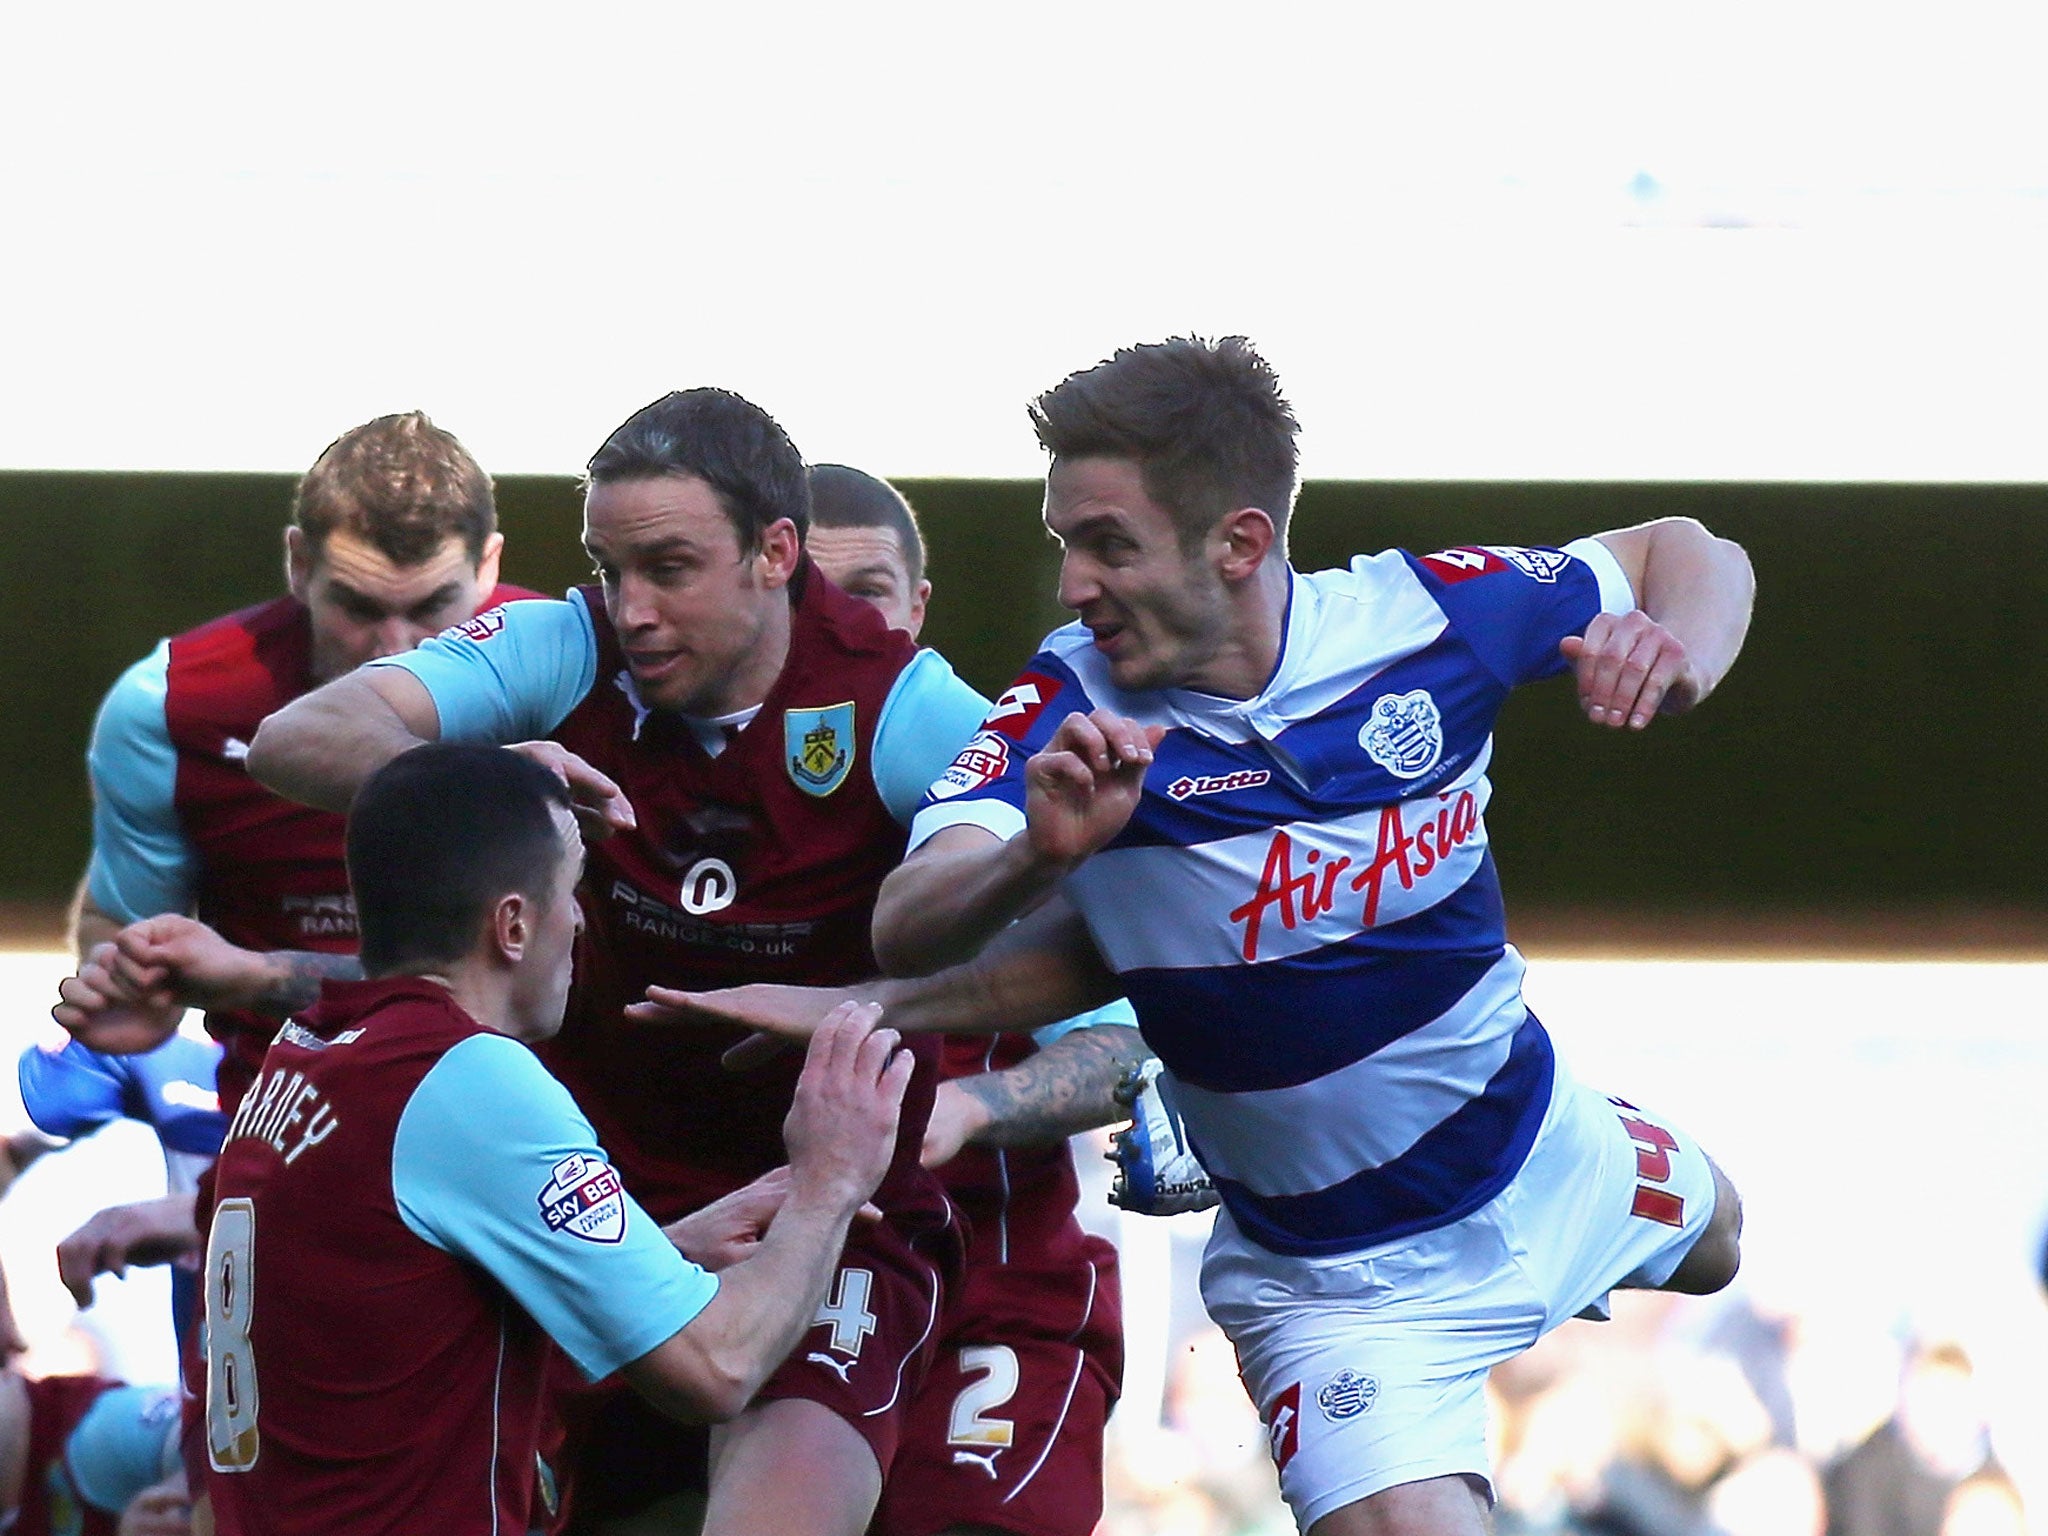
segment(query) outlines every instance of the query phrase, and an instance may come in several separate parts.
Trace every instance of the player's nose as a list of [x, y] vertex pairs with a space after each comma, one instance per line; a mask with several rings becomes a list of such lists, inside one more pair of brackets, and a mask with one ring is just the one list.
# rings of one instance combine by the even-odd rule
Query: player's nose
[[612, 615], [614, 626], [621, 631], [644, 630], [655, 626], [659, 620], [652, 584], [630, 572], [621, 574], [616, 590], [616, 610]]
[[403, 654], [414, 648], [436, 631], [421, 628], [402, 619], [395, 618], [386, 620], [374, 626], [368, 659], [376, 659]]
[[1057, 599], [1062, 606], [1072, 610], [1078, 611], [1100, 594], [1100, 587], [1088, 565], [1069, 552], [1061, 561], [1057, 593]]

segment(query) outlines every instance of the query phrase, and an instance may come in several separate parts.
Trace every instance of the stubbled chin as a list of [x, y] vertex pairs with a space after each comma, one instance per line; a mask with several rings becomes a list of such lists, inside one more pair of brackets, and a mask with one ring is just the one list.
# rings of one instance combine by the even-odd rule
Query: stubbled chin
[[635, 687], [644, 703], [650, 707], [670, 710], [681, 709], [688, 700], [679, 697], [678, 679], [673, 676], [664, 676], [652, 681], [633, 673]]

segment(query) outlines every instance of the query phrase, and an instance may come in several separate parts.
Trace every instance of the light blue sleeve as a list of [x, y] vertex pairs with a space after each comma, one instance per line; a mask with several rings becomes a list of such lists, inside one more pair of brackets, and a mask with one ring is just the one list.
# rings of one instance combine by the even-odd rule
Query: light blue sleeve
[[962, 680], [940, 654], [928, 648], [919, 651], [897, 679], [883, 707], [874, 738], [873, 778], [882, 800], [899, 823], [908, 827], [927, 788], [941, 776], [990, 712], [990, 703]]
[[1118, 1025], [1134, 1028], [1138, 1027], [1135, 1012], [1128, 1000], [1120, 998], [1096, 1010], [1045, 1026], [1033, 1032], [1032, 1037], [1035, 1043], [1042, 1048], [1069, 1033], [1099, 1025]]
[[564, 600], [528, 599], [503, 604], [440, 634], [408, 653], [379, 659], [369, 665], [402, 667], [425, 684], [438, 712], [441, 739], [507, 743], [539, 738], [551, 732], [589, 692], [595, 681], [597, 646], [592, 622], [579, 592]]
[[400, 1117], [392, 1155], [393, 1192], [402, 1220], [422, 1240], [478, 1265], [496, 1278], [594, 1381], [649, 1352], [697, 1316], [716, 1293], [717, 1279], [681, 1256], [651, 1217], [626, 1194], [568, 1093], [520, 1042], [488, 1033], [467, 1039], [447, 1052], [422, 1080]]
[[177, 1388], [122, 1386], [107, 1391], [94, 1401], [65, 1442], [65, 1460], [74, 1485], [85, 1502], [104, 1512], [117, 1516], [137, 1494], [172, 1474], [179, 1465], [180, 1400]]
[[67, 1140], [76, 1139], [125, 1116], [128, 1082], [114, 1062], [70, 1039], [60, 1051], [33, 1045], [21, 1052], [17, 1074], [23, 1104], [32, 1123], [45, 1134]]
[[94, 845], [88, 869], [88, 891], [95, 907], [125, 924], [168, 912], [182, 914], [192, 909], [198, 857], [185, 835], [175, 806], [176, 758], [165, 715], [169, 641], [164, 641], [147, 657], [126, 670], [103, 699], [87, 757], [94, 798]]

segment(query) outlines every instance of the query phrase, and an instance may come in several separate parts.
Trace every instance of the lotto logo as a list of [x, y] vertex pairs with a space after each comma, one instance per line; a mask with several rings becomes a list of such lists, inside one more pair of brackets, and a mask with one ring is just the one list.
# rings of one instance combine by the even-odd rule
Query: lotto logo
[[1167, 786], [1166, 794], [1177, 802], [1193, 797], [1263, 786], [1272, 780], [1270, 770], [1246, 769], [1219, 775], [1206, 775], [1198, 777], [1182, 776]]
[[1058, 693], [1060, 685], [1056, 679], [1033, 673], [1025, 673], [998, 698], [982, 725], [983, 731], [996, 731], [1013, 740], [1022, 740], [1050, 700]]
[[478, 642], [484, 642], [502, 630], [505, 620], [503, 610], [498, 607], [480, 613], [447, 632], [450, 637], [459, 636]]
[[543, 1219], [550, 1231], [568, 1231], [571, 1235], [594, 1243], [615, 1244], [623, 1239], [626, 1223], [622, 1184], [616, 1172], [602, 1160], [577, 1153], [555, 1164], [550, 1181], [536, 1197]]

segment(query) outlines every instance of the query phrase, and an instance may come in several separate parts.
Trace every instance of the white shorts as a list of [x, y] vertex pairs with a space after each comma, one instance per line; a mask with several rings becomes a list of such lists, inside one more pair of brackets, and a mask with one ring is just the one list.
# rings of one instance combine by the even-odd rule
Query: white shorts
[[1201, 1269], [1207, 1310], [1234, 1344], [1245, 1384], [1267, 1425], [1284, 1495], [1303, 1532], [1331, 1511], [1397, 1484], [1459, 1473], [1487, 1481], [1485, 1373], [1623, 1283], [1651, 1288], [1668, 1280], [1712, 1216], [1716, 1193], [1710, 1167], [1698, 1144], [1662, 1119], [1577, 1085], [1559, 1065], [1550, 1107], [1524, 1168], [1494, 1200], [1454, 1224], [1386, 1245], [1330, 1258], [1273, 1254], [1242, 1236], [1226, 1214], [1219, 1214]]

